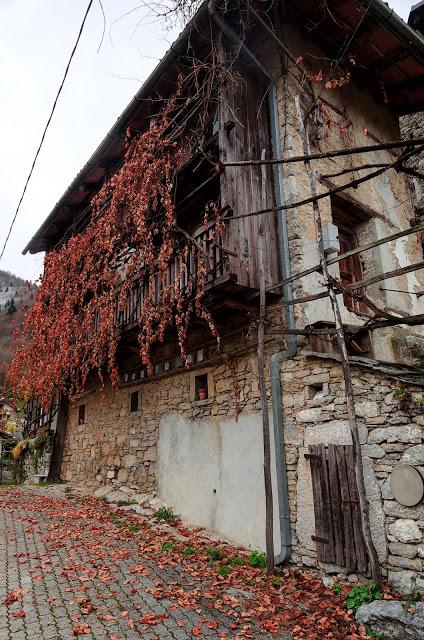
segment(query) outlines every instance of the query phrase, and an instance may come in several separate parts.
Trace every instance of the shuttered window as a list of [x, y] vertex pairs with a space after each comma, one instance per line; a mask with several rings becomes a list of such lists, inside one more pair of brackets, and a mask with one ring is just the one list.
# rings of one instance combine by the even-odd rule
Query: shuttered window
[[[346, 286], [360, 281], [363, 279], [361, 262], [358, 254], [343, 258], [339, 263], [341, 285]], [[358, 244], [354, 232], [350, 232], [336, 222], [339, 232], [339, 236], [340, 248], [339, 255], [343, 254], [353, 249], [357, 248]], [[343, 296], [345, 306], [350, 309], [365, 313], [367, 309], [366, 305], [360, 301], [356, 300], [346, 292]], [[358, 293], [362, 292], [359, 288]]]
[[[358, 230], [369, 220], [369, 216], [354, 203], [340, 198], [334, 198], [332, 201], [332, 214], [333, 222], [338, 228], [340, 245], [339, 256], [359, 247], [358, 235]], [[340, 281], [343, 286], [348, 286], [362, 280], [364, 276], [360, 257], [359, 253], [342, 259], [339, 263]], [[343, 296], [344, 304], [348, 309], [365, 314], [369, 313], [367, 306], [362, 302], [357, 300], [346, 292]], [[364, 290], [360, 289], [355, 292], [359, 294]]]

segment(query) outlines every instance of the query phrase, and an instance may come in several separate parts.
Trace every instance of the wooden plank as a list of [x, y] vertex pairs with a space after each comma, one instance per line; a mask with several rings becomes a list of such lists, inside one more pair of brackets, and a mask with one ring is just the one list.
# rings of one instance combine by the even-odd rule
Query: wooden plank
[[335, 563], [333, 516], [330, 494], [330, 488], [329, 477], [325, 445], [322, 444], [318, 446], [321, 459], [321, 464], [320, 468], [322, 488], [323, 504], [323, 515], [326, 532], [325, 536], [329, 542], [325, 547], [326, 553], [323, 562]]
[[369, 570], [368, 561], [362, 532], [361, 515], [360, 516], [359, 499], [355, 470], [355, 464], [353, 450], [353, 446], [345, 446], [345, 456], [350, 498], [351, 513], [357, 564], [357, 569], [362, 575], [367, 575]]
[[345, 558], [344, 541], [342, 504], [340, 488], [340, 481], [338, 473], [335, 445], [328, 445], [327, 453], [328, 455], [328, 463], [330, 494], [330, 502], [332, 510], [333, 518], [334, 551], [335, 555], [335, 563], [340, 566], [345, 566]]
[[[322, 475], [321, 470], [322, 464], [320, 448], [316, 445], [309, 445], [309, 452], [313, 457], [310, 458], [310, 463], [314, 503], [315, 525], [315, 534], [313, 538], [316, 542], [317, 556], [318, 560], [325, 562], [329, 562], [328, 557], [328, 548], [331, 541], [328, 537], [328, 529], [324, 514], [325, 504], [325, 497], [323, 494]], [[327, 539], [327, 543], [322, 541]]]
[[[276, 215], [272, 210], [264, 215], [253, 216], [249, 219], [240, 217], [246, 210], [256, 211], [262, 208], [271, 208], [275, 206], [273, 183], [273, 171], [271, 166], [260, 165], [244, 167], [229, 167], [220, 175], [221, 197], [221, 205], [231, 207], [234, 217], [228, 219], [226, 245], [238, 258], [228, 255], [229, 271], [237, 275], [239, 284], [251, 288], [259, 289], [258, 268], [258, 236], [261, 225], [265, 238], [266, 252], [264, 266], [266, 285], [271, 286], [279, 281], [279, 267], [277, 239], [275, 225]], [[233, 82], [223, 88], [220, 109], [220, 127], [219, 138], [220, 158], [222, 162], [231, 161], [241, 157], [258, 156], [271, 157], [267, 92], [267, 84], [257, 71], [239, 61], [233, 67], [235, 73], [241, 77], [235, 91]], [[224, 40], [220, 54], [225, 61], [227, 56], [225, 50], [229, 43]]]
[[318, 541], [325, 538], [325, 530], [323, 516], [321, 481], [320, 468], [321, 462], [319, 458], [319, 454], [318, 447], [314, 445], [309, 445], [309, 453], [311, 454], [310, 463], [314, 504], [315, 526], [315, 534], [314, 538], [316, 542], [317, 553], [318, 561], [325, 557], [326, 550], [325, 552], [326, 543]]
[[355, 571], [357, 566], [356, 560], [355, 543], [353, 535], [353, 527], [351, 515], [350, 499], [349, 486], [346, 467], [344, 446], [339, 445], [335, 447], [338, 473], [340, 483], [341, 505], [344, 537], [345, 563], [346, 568], [350, 571]]

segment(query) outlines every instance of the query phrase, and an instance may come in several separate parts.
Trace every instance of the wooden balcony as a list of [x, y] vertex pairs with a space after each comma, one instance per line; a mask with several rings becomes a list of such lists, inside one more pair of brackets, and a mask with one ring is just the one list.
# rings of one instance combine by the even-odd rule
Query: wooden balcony
[[[196, 282], [199, 264], [198, 251], [192, 248], [189, 254], [187, 264], [183, 268], [180, 257], [176, 257], [170, 261], [165, 282], [161, 281], [158, 274], [155, 275], [146, 282], [135, 284], [129, 293], [125, 307], [117, 310], [116, 320], [122, 331], [127, 331], [136, 325], [141, 315], [145, 297], [152, 292], [148, 288], [153, 287], [153, 298], [157, 302], [164, 287], [171, 285], [175, 278], [180, 278], [180, 286], [182, 290], [186, 289], [190, 281]], [[215, 287], [233, 283], [237, 280], [237, 276], [230, 274], [230, 262], [228, 254], [224, 247], [225, 239], [219, 236], [215, 237], [213, 224], [206, 229], [202, 225], [192, 236], [195, 242], [207, 255], [207, 271], [206, 292]]]

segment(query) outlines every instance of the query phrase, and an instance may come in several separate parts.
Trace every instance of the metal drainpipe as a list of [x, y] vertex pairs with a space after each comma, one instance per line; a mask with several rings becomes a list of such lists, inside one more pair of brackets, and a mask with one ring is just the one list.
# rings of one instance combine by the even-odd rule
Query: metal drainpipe
[[[272, 404], [276, 469], [279, 513], [279, 522], [281, 541], [281, 549], [274, 560], [277, 565], [289, 560], [291, 556], [291, 530], [289, 514], [288, 482], [287, 477], [285, 445], [280, 367], [282, 361], [295, 356], [297, 348], [296, 335], [287, 335], [287, 349], [272, 355], [270, 363], [270, 373], [272, 389]], [[281, 159], [281, 147], [277, 92], [274, 81], [256, 57], [240, 39], [230, 26], [224, 20], [216, 8], [214, 2], [210, 0], [208, 4], [208, 10], [211, 17], [224, 34], [245, 53], [269, 81], [268, 96], [273, 158]], [[286, 211], [278, 211], [278, 236], [282, 278], [288, 279], [291, 274], [289, 254], [289, 248]], [[284, 202], [284, 187], [283, 183], [281, 165], [273, 164], [276, 206], [282, 206]], [[292, 305], [286, 305], [285, 309], [286, 321], [286, 326], [289, 330], [294, 328], [294, 314]], [[284, 300], [292, 300], [292, 285], [288, 282], [283, 288]]]

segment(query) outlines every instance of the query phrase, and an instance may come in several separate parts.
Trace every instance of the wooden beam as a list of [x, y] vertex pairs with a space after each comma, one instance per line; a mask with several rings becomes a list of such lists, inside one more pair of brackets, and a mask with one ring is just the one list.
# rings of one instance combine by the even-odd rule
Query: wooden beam
[[[395, 277], [424, 268], [424, 260], [422, 262], [378, 275], [355, 283], [351, 285], [346, 286], [345, 289], [350, 292], [354, 291], [363, 287], [388, 279]], [[295, 298], [289, 301], [283, 301], [283, 304], [290, 305], [300, 304], [324, 298], [328, 296], [328, 291], [324, 291], [319, 293], [306, 296], [299, 298]]]
[[402, 47], [387, 55], [380, 54], [383, 56], [380, 59], [374, 62], [367, 65], [365, 71], [366, 73], [383, 70], [396, 63], [402, 60], [409, 55], [409, 48]]
[[286, 164], [337, 157], [352, 155], [362, 153], [401, 148], [411, 146], [419, 146], [424, 144], [424, 138], [415, 138], [410, 140], [397, 141], [393, 142], [362, 146], [353, 148], [308, 154], [281, 159], [257, 160], [252, 160], [234, 161], [222, 163], [222, 166], [242, 166], [263, 165]]
[[410, 326], [419, 326], [424, 324], [424, 314], [417, 314], [409, 316], [400, 318], [395, 318], [391, 320], [379, 320], [371, 323], [365, 328], [372, 329], [393, 326], [400, 325], [404, 324]]
[[[366, 251], [389, 242], [405, 237], [413, 233], [417, 233], [424, 230], [424, 223], [385, 237], [349, 251], [326, 260], [328, 265], [334, 264], [346, 258]], [[273, 286], [268, 288], [267, 292], [274, 290], [298, 279], [302, 278], [315, 272], [319, 272], [321, 267], [318, 263], [312, 267], [297, 274], [295, 274]]]
[[387, 90], [396, 95], [401, 92], [407, 90], [411, 90], [424, 89], [424, 75], [416, 77], [400, 82], [396, 84], [390, 85], [387, 86]]
[[[424, 151], [424, 146], [423, 144], [416, 149], [408, 150], [391, 163], [364, 176], [355, 179], [342, 185], [332, 188], [325, 192], [321, 193], [313, 192], [315, 194], [301, 200], [278, 206], [271, 207], [229, 217], [229, 216], [221, 217], [224, 221], [228, 219], [234, 220], [271, 213], [296, 209], [307, 204], [313, 204], [318, 201], [340, 193], [348, 189], [356, 189], [359, 185], [371, 180], [381, 175], [391, 169], [397, 169], [400, 164], [403, 163], [411, 157]], [[260, 165], [263, 161], [255, 161]], [[270, 163], [281, 162], [272, 160]]]
[[360, 288], [388, 279], [403, 275], [411, 272], [420, 270], [424, 268], [424, 261], [401, 268], [397, 269], [362, 280], [350, 285], [346, 286], [347, 291], [353, 291]]

